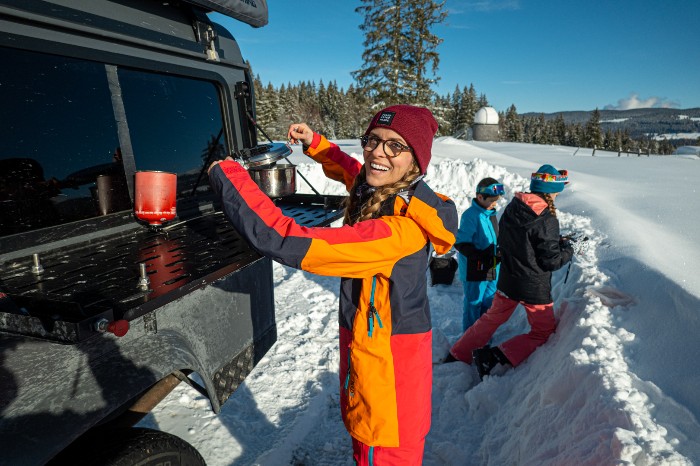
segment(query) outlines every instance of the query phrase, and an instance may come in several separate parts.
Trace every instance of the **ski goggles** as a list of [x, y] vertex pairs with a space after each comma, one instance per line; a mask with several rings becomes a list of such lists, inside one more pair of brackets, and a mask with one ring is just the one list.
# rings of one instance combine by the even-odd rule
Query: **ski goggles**
[[532, 173], [531, 180], [540, 180], [546, 182], [559, 182], [568, 183], [568, 170], [558, 170], [559, 174], [556, 175], [547, 173]]
[[503, 184], [499, 183], [495, 183], [488, 186], [482, 187], [478, 187], [476, 191], [477, 194], [481, 194], [488, 197], [492, 197], [501, 196], [505, 194], [505, 190]]

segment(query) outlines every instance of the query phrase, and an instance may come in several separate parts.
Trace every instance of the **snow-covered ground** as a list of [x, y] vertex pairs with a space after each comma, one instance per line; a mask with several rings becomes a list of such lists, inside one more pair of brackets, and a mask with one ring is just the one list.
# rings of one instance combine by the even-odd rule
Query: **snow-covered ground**
[[[478, 143], [440, 137], [435, 143], [427, 181], [436, 190], [454, 198], [460, 213], [468, 207], [477, 182], [487, 175], [501, 180], [508, 189], [501, 210], [516, 191], [527, 190], [529, 175], [545, 162], [569, 170], [571, 183], [557, 201], [562, 231], [588, 235], [589, 248], [575, 259], [566, 281], [566, 267], [553, 275], [553, 292], [558, 323], [558, 331], [521, 366], [480, 382], [473, 368], [461, 363], [437, 364], [460, 333], [462, 291], [459, 282], [428, 288], [434, 327], [434, 372], [432, 428], [427, 438], [424, 465], [700, 465], [700, 337], [700, 232], [699, 157], [617, 157], [617, 153], [591, 152], [568, 147], [505, 143]], [[182, 383], [141, 425], [155, 426], [185, 438], [201, 452], [209, 465], [351, 465], [351, 443], [339, 416], [337, 319], [339, 279], [318, 276], [274, 264], [278, 341], [216, 416], [205, 398]], [[342, 187], [325, 180], [319, 166], [309, 162], [297, 146], [291, 159], [315, 188], [325, 193], [342, 194]], [[496, 343], [528, 329], [522, 308], [494, 336]], [[346, 152], [360, 156], [358, 141], [337, 141]], [[300, 179], [299, 192], [312, 192]]]

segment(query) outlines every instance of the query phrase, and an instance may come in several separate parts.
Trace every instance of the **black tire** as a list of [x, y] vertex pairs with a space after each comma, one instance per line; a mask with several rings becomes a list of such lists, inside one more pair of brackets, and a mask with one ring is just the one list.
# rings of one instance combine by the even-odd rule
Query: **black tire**
[[165, 432], [143, 428], [130, 428], [118, 432], [114, 432], [115, 436], [99, 449], [91, 451], [91, 458], [85, 458], [87, 464], [103, 466], [153, 466], [165, 464], [175, 466], [206, 466], [205, 461], [194, 447], [179, 437]]

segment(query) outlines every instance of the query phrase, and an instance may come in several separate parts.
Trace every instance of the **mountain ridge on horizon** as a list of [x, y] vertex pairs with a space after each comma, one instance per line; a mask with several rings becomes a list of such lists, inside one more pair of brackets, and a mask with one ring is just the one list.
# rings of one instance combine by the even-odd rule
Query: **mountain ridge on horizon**
[[[684, 115], [690, 118], [700, 118], [700, 107], [695, 107], [683, 109], [673, 108], [648, 108], [623, 109], [598, 109], [601, 117], [601, 121], [613, 116], [617, 117], [612, 119], [616, 119], [622, 116], [632, 117], [643, 116], [654, 116], [659, 115], [670, 116]], [[520, 116], [533, 117], [544, 115], [546, 119], [553, 119], [561, 114], [568, 123], [585, 122], [589, 119], [594, 110], [565, 110], [567, 111], [545, 112], [529, 112], [519, 113]], [[567, 120], [567, 117], [571, 119], [571, 121]]]
[[[659, 135], [685, 133], [700, 133], [700, 107], [686, 109], [666, 108], [642, 108], [622, 110], [599, 109], [600, 119], [601, 130], [627, 130], [632, 138], [638, 139], [653, 134]], [[520, 117], [537, 118], [543, 115], [545, 120], [552, 120], [561, 115], [566, 124], [579, 124], [584, 125], [591, 117], [594, 110], [588, 111], [565, 111], [549, 113], [535, 112], [530, 112], [519, 114]]]

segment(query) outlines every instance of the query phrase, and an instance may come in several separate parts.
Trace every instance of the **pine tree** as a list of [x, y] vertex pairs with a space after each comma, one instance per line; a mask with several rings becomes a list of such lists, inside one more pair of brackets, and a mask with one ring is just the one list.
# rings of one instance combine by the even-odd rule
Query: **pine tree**
[[340, 120], [342, 111], [342, 100], [335, 81], [331, 81], [325, 89], [319, 86], [319, 98], [321, 117], [324, 129], [324, 135], [329, 138], [337, 138], [341, 128]]
[[619, 129], [614, 132], [614, 144], [613, 148], [619, 152], [622, 151], [623, 144], [622, 141], [622, 133]]
[[365, 130], [375, 111], [373, 110], [370, 98], [363, 89], [352, 85], [348, 88], [347, 97], [349, 118], [347, 123], [348, 127], [348, 133], [347, 137], [359, 137], [363, 135]]
[[666, 155], [672, 154], [673, 153], [675, 149], [673, 145], [669, 140], [664, 138], [659, 143], [659, 154]]
[[508, 109], [504, 118], [504, 140], [510, 142], [523, 142], [523, 124], [518, 115], [516, 107], [513, 103]]
[[617, 148], [615, 146], [615, 139], [613, 133], [610, 129], [607, 129], [604, 134], [603, 139], [603, 143], [602, 147], [606, 150], [611, 151], [617, 151]]
[[621, 139], [621, 146], [622, 150], [627, 152], [631, 151], [632, 147], [632, 140], [627, 129], [622, 130]]
[[301, 114], [299, 92], [298, 86], [294, 86], [290, 83], [288, 83], [286, 88], [282, 86], [279, 93], [280, 110], [279, 115], [279, 127], [288, 127], [292, 122], [301, 122]]
[[452, 96], [448, 93], [445, 97], [437, 96], [435, 97], [433, 102], [430, 106], [433, 114], [438, 124], [438, 130], [437, 135], [441, 136], [448, 135], [454, 135], [453, 127], [454, 111], [452, 104]]
[[465, 86], [462, 91], [460, 111], [459, 109], [460, 114], [458, 118], [460, 131], [467, 131], [473, 124], [475, 115], [479, 108], [476, 99], [476, 91], [472, 83], [468, 89]]
[[433, 94], [429, 86], [438, 80], [430, 76], [436, 72], [439, 60], [436, 48], [442, 40], [430, 32], [430, 28], [444, 19], [447, 15], [442, 10], [445, 2], [437, 3], [432, 0], [362, 0], [362, 5], [354, 10], [364, 16], [364, 21], [359, 27], [365, 34], [362, 68], [352, 73], [359, 86], [366, 91], [377, 107], [400, 103], [429, 104]]
[[603, 142], [603, 138], [601, 133], [600, 122], [600, 113], [597, 107], [591, 115], [590, 119], [588, 121], [585, 126], [585, 131], [584, 146], [590, 148], [598, 148], [602, 147]]
[[364, 16], [364, 21], [359, 27], [365, 34], [364, 44], [365, 49], [362, 56], [363, 64], [361, 69], [351, 73], [357, 82], [380, 107], [399, 100], [399, 76], [402, 72], [405, 65], [402, 60], [401, 48], [405, 46], [405, 42], [401, 32], [401, 0], [362, 0], [363, 5], [354, 10]]
[[409, 41], [408, 72], [404, 79], [406, 86], [405, 94], [409, 101], [419, 105], [428, 106], [435, 95], [430, 86], [437, 83], [439, 79], [436, 75], [439, 63], [439, 55], [437, 51], [437, 46], [444, 41], [430, 31], [434, 26], [443, 22], [447, 15], [443, 9], [445, 2], [436, 2], [432, 0], [410, 0], [408, 2], [407, 15], [403, 16], [412, 20], [405, 25], [404, 31]]
[[451, 110], [450, 115], [451, 115], [450, 124], [451, 130], [450, 134], [454, 135], [457, 130], [458, 126], [458, 121], [460, 102], [461, 92], [458, 83], [455, 87], [454, 93], [451, 96], [448, 92], [447, 96]]
[[315, 82], [311, 81], [306, 82], [301, 82], [299, 86], [299, 95], [300, 121], [306, 122], [311, 128], [320, 128], [323, 123], [318, 98], [319, 94]]
[[546, 125], [544, 114], [540, 114], [536, 119], [534, 136], [533, 143], [538, 144], [548, 144], [547, 136]]
[[561, 145], [565, 145], [567, 138], [567, 127], [562, 114], [558, 114], [553, 123], [553, 131], [552, 144]]
[[[256, 120], [259, 126], [269, 137], [274, 138], [279, 137], [280, 129], [278, 126], [278, 117], [277, 113], [279, 109], [278, 98], [278, 94], [270, 82], [266, 87], [256, 94]], [[259, 138], [264, 137], [259, 133]]]

